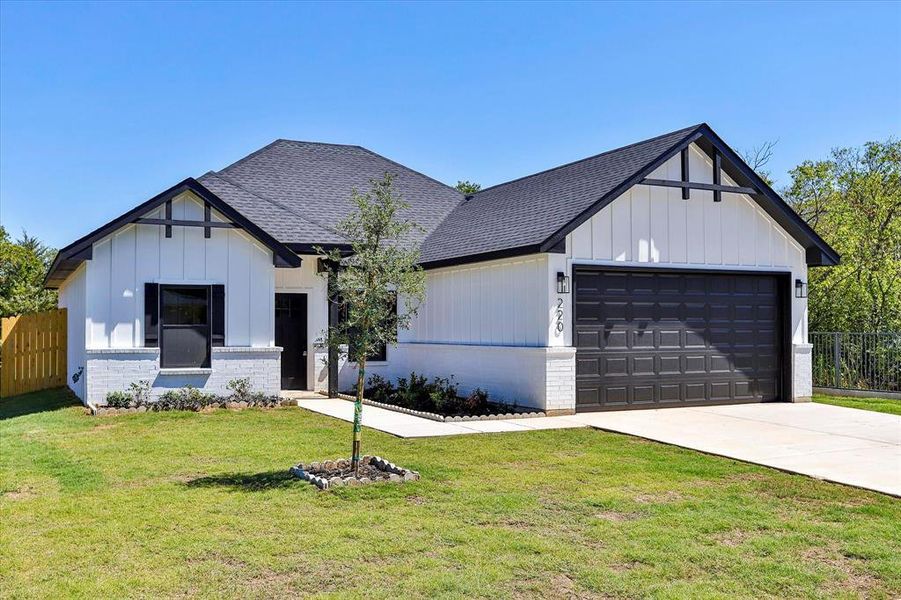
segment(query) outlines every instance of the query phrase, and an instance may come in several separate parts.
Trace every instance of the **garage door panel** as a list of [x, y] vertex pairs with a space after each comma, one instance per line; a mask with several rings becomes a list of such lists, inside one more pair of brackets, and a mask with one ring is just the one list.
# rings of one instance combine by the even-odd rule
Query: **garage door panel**
[[746, 402], [778, 399], [781, 395], [782, 367], [782, 321], [777, 277], [771, 275], [700, 273], [605, 271], [601, 268], [575, 268], [575, 340], [577, 348], [577, 410], [594, 410]]

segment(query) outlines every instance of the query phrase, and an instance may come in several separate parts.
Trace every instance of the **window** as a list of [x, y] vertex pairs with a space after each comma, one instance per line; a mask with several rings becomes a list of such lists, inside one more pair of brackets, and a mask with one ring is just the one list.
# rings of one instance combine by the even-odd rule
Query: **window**
[[161, 359], [161, 368], [210, 368], [211, 344], [211, 325], [210, 321], [211, 287], [205, 286], [161, 285], [159, 289], [159, 316]]
[[[387, 360], [387, 344], [383, 344], [373, 352], [367, 356], [367, 361], [383, 362]], [[339, 315], [338, 317], [339, 323], [346, 320], [348, 311], [349, 309], [347, 304], [341, 303], [339, 309]], [[391, 312], [395, 315], [397, 314], [397, 299], [395, 294], [392, 300]], [[351, 333], [351, 340], [353, 336]]]

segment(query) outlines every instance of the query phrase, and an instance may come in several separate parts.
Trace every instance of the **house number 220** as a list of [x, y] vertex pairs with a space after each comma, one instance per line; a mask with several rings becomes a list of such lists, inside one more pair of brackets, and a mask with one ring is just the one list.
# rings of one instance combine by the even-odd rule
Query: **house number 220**
[[563, 308], [564, 300], [558, 297], [557, 300], [557, 304], [555, 312], [555, 334], [558, 338], [563, 333], [564, 329], [564, 324], [563, 320], [564, 314]]

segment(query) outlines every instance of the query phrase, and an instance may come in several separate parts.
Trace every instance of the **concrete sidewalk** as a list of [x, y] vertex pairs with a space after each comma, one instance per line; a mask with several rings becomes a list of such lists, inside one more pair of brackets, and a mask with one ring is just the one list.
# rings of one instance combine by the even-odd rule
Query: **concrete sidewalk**
[[[726, 406], [585, 413], [570, 416], [463, 422], [439, 422], [371, 406], [364, 407], [363, 422], [365, 426], [401, 437], [410, 438], [587, 427], [633, 435], [669, 444], [894, 495], [901, 496], [901, 417], [881, 413], [813, 403], [798, 404], [772, 403]], [[353, 405], [349, 400], [318, 398], [298, 398], [299, 407], [347, 421], [352, 421]]]
[[[367, 405], [363, 411], [363, 425], [381, 431], [405, 438], [413, 438], [458, 435], [482, 433], [517, 432], [543, 429], [553, 429], [587, 427], [588, 425], [578, 421], [573, 417], [542, 417], [500, 420], [456, 422], [441, 422]], [[353, 420], [353, 403], [342, 399], [330, 399], [321, 397], [317, 399], [297, 399], [298, 406], [306, 409], [350, 422]]]

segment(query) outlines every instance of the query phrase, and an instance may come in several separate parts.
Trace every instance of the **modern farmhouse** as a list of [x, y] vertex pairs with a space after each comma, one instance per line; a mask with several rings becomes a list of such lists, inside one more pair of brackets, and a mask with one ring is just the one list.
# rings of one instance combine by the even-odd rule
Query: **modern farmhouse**
[[155, 394], [187, 384], [221, 394], [230, 378], [249, 377], [256, 389], [271, 394], [287, 389], [331, 390], [351, 388], [355, 365], [328, 360], [322, 338], [337, 313], [314, 247], [351, 249], [334, 227], [351, 210], [350, 193], [389, 172], [410, 207], [407, 216], [423, 226], [421, 264], [427, 271], [427, 297], [413, 325], [366, 370], [391, 378], [417, 373], [455, 378], [462, 391], [479, 386], [498, 399], [544, 409], [550, 413], [803, 399], [811, 395], [811, 355], [807, 341], [807, 267], [838, 264], [839, 257], [706, 123], [666, 134], [464, 196], [455, 189], [361, 147], [278, 140], [219, 171], [184, 180], [63, 249], [48, 272], [46, 286], [59, 289], [59, 306], [68, 308], [68, 377], [75, 392], [85, 403], [102, 404], [108, 392], [148, 379]]

